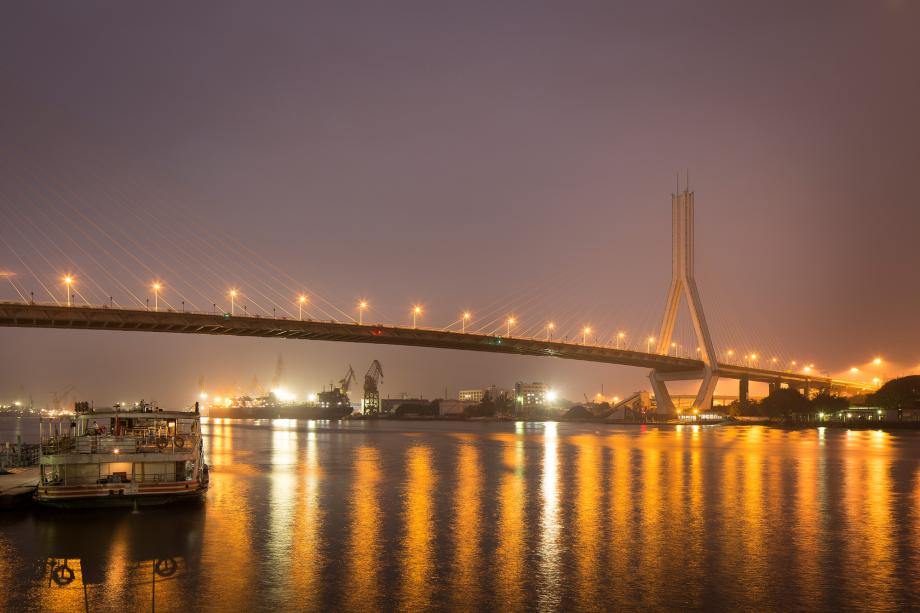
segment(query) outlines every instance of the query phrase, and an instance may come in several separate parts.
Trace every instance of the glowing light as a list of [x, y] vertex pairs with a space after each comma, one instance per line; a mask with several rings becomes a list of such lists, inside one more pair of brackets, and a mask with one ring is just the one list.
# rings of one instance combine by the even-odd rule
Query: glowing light
[[271, 390], [271, 393], [279, 400], [285, 402], [289, 402], [295, 399], [295, 395], [282, 388], [276, 388]]
[[120, 451], [118, 448], [114, 448], [116, 449], [113, 449], [113, 453], [117, 455], [118, 453], [119, 455]]
[[511, 329], [516, 323], [516, 318], [513, 316], [509, 316], [507, 320], [507, 336], [511, 337]]
[[152, 289], [154, 290], [155, 296], [155, 311], [158, 311], [158, 298], [159, 292], [162, 287], [161, 281], [155, 281], [152, 285]]
[[875, 365], [879, 365], [882, 363], [882, 359], [879, 357], [878, 357], [873, 360], [873, 364]]
[[851, 369], [850, 367], [850, 372], [855, 374], [859, 372], [859, 369], [856, 367], [852, 367]]
[[363, 314], [364, 310], [368, 308], [368, 302], [362, 299], [358, 304], [359, 320], [358, 322], [361, 326], [363, 323]]
[[200, 400], [207, 400], [208, 396], [209, 395], [205, 392], [201, 392], [199, 395]]
[[464, 334], [467, 322], [471, 319], [471, 313], [467, 311], [462, 314], [461, 323], [462, 328], [461, 329], [461, 330]]
[[421, 305], [415, 304], [412, 310], [413, 322], [413, 328], [417, 328], [417, 317], [422, 314], [423, 310]]
[[318, 395], [315, 393], [312, 393], [308, 394], [307, 399], [310, 402], [316, 402], [318, 399]]
[[73, 276], [68, 274], [68, 275], [64, 276], [63, 281], [67, 287], [67, 305], [68, 307], [72, 306], [72, 300], [71, 287], [74, 282]]
[[591, 333], [591, 329], [588, 325], [583, 328], [583, 344], [587, 344], [587, 336]]
[[546, 392], [545, 399], [546, 401], [551, 403], [556, 401], [558, 398], [558, 394], [555, 390], [550, 390]]

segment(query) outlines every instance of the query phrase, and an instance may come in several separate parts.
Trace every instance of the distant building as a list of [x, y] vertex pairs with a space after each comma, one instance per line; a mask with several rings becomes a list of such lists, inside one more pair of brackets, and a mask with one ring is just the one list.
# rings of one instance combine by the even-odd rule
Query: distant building
[[488, 389], [473, 389], [469, 390], [460, 390], [458, 394], [458, 401], [467, 402], [473, 402], [477, 403], [482, 401], [487, 393]]
[[509, 394], [509, 390], [501, 389], [493, 385], [487, 388], [460, 390], [458, 394], [458, 400], [468, 402], [473, 402], [478, 403], [483, 401], [487, 397], [493, 401], [498, 401], [506, 398]]
[[529, 383], [517, 382], [514, 389], [515, 406], [518, 411], [526, 413], [541, 410], [545, 408], [547, 404], [547, 393], [549, 389], [548, 385], [543, 383], [537, 382]]

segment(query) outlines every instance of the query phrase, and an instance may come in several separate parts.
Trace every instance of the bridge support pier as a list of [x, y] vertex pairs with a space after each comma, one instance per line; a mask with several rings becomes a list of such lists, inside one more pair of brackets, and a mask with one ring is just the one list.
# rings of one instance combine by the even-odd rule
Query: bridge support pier
[[749, 404], [749, 378], [743, 375], [739, 380], [739, 403], [742, 409], [746, 409]]
[[718, 379], [717, 374], [707, 368], [697, 371], [661, 373], [657, 371], [651, 371], [649, 377], [651, 386], [656, 398], [657, 414], [667, 417], [676, 417], [678, 410], [674, 403], [666, 384], [670, 381], [701, 380], [701, 384], [690, 410], [696, 413], [709, 411], [712, 407], [713, 396]]
[[717, 380], [717, 359], [703, 310], [701, 297], [694, 275], [694, 193], [687, 190], [672, 196], [672, 278], [665, 304], [665, 309], [657, 341], [658, 353], [668, 355], [682, 297], [686, 301], [698, 345], [699, 358], [703, 363], [703, 370], [690, 373], [672, 373], [664, 374], [654, 371], [650, 372], [650, 381], [656, 396], [658, 412], [672, 416], [677, 415], [677, 410], [664, 382], [671, 380], [701, 379], [702, 383], [691, 410], [697, 413], [710, 411]]

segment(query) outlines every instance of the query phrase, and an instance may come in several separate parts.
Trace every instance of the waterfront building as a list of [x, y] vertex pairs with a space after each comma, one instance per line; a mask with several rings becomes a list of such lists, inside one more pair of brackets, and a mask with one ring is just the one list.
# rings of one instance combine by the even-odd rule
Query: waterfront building
[[517, 411], [525, 413], [541, 410], [545, 408], [547, 403], [547, 394], [549, 390], [549, 386], [545, 383], [537, 382], [528, 383], [522, 382], [516, 382], [514, 390], [515, 406]]
[[480, 403], [487, 397], [493, 401], [498, 401], [506, 398], [509, 394], [509, 390], [498, 388], [494, 384], [489, 387], [484, 388], [460, 390], [458, 394], [458, 400], [468, 402]]

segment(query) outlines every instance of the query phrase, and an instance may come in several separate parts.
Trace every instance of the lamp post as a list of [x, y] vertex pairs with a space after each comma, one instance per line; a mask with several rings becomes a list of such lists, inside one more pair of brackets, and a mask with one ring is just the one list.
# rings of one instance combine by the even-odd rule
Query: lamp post
[[66, 287], [67, 295], [67, 305], [68, 307], [72, 306], [72, 302], [71, 287], [74, 281], [73, 277], [70, 275], [66, 275], [63, 279]]
[[587, 335], [591, 332], [591, 328], [587, 326], [586, 325], [583, 329], [583, 343], [581, 344], [586, 345], [587, 343]]
[[159, 291], [163, 285], [159, 282], [154, 282], [152, 286], [153, 289], [155, 294], [155, 311], [158, 311], [158, 297]]
[[551, 342], [552, 338], [552, 333], [555, 328], [555, 324], [552, 322], [548, 322], [546, 326], [546, 340]]
[[359, 322], [358, 320], [359, 325], [363, 325], [363, 314], [364, 310], [368, 307], [368, 303], [363, 300], [359, 302], [358, 306], [359, 318]]
[[413, 325], [413, 329], [417, 329], [417, 317], [422, 313], [422, 309], [420, 305], [415, 305], [412, 310]]
[[649, 336], [647, 339], [647, 353], [651, 353], [651, 344], [655, 342], [655, 338], [653, 336]]
[[471, 313], [465, 311], [462, 315], [461, 321], [462, 333], [466, 333], [466, 326], [467, 322], [471, 319]]
[[517, 322], [513, 316], [509, 316], [507, 320], [507, 336], [510, 337], [511, 335], [511, 330], [512, 326]]
[[621, 342], [625, 339], [625, 333], [621, 331], [617, 335], [617, 342], [616, 346], [618, 350], [622, 347], [620, 347]]
[[235, 299], [239, 292], [235, 289], [231, 289], [229, 293], [229, 295], [231, 299], [231, 316], [235, 314]]
[[299, 319], [303, 322], [303, 305], [307, 302], [307, 298], [305, 295], [301, 295], [298, 297], [299, 315]]

